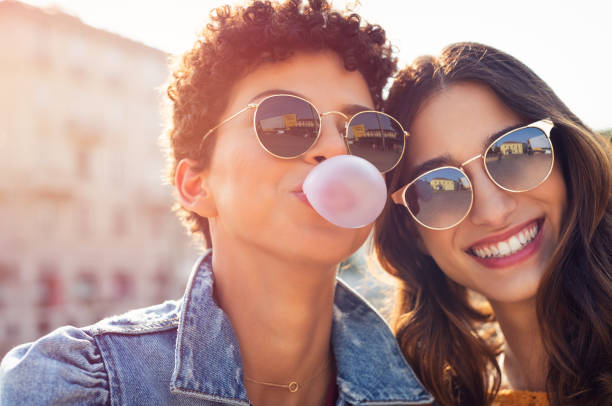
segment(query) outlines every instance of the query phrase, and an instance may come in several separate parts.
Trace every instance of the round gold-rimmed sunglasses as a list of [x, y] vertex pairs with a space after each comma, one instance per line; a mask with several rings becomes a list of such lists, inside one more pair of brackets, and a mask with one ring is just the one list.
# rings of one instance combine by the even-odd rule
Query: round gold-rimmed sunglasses
[[252, 103], [223, 121], [205, 133], [200, 145], [200, 150], [206, 138], [218, 128], [249, 109], [254, 109], [253, 122], [254, 131], [262, 148], [275, 157], [283, 159], [297, 158], [310, 149], [317, 141], [321, 133], [321, 117], [333, 114], [339, 115], [346, 120], [344, 140], [348, 153], [365, 159], [371, 163], [382, 173], [389, 171], [399, 163], [405, 149], [405, 137], [409, 135], [396, 120], [385, 113], [371, 110], [362, 111], [350, 117], [339, 111], [320, 113], [312, 103], [298, 96], [287, 94], [276, 94], [265, 97], [257, 103]]
[[504, 190], [510, 192], [524, 192], [534, 189], [548, 179], [554, 164], [554, 149], [549, 135], [554, 125], [550, 119], [545, 119], [507, 132], [497, 138], [486, 148], [484, 153], [475, 156], [462, 163], [459, 167], [443, 166], [425, 172], [391, 195], [393, 202], [405, 206], [415, 220], [424, 227], [435, 230], [443, 230], [451, 228], [462, 222], [470, 212], [473, 202], [473, 190], [471, 181], [464, 170], [464, 166], [481, 158], [486, 172], [491, 181]]

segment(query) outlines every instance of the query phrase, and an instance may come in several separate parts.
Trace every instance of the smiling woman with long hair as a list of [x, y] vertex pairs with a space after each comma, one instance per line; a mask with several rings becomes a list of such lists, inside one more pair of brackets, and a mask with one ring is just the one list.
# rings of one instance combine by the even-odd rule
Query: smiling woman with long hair
[[[403, 162], [386, 178], [393, 200], [376, 224], [375, 247], [382, 266], [401, 281], [392, 321], [402, 350], [420, 378], [441, 405], [519, 404], [523, 398], [532, 404], [612, 405], [612, 174], [609, 145], [575, 116], [543, 81], [516, 58], [488, 46], [472, 43], [460, 43], [447, 46], [438, 57], [420, 57], [400, 73], [390, 92], [386, 111], [398, 119], [410, 133]], [[504, 338], [490, 335], [493, 321], [498, 323]], [[488, 299], [484, 304], [475, 301], [473, 291]]]

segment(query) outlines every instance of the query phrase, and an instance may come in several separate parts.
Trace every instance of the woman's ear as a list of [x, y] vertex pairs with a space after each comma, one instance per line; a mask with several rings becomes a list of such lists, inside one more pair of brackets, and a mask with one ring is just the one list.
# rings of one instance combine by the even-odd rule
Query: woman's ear
[[208, 171], [200, 169], [195, 161], [190, 159], [185, 158], [178, 162], [175, 174], [175, 186], [181, 205], [187, 210], [194, 212], [203, 217], [209, 218], [217, 215], [216, 206], [212, 192], [209, 186], [207, 177]]

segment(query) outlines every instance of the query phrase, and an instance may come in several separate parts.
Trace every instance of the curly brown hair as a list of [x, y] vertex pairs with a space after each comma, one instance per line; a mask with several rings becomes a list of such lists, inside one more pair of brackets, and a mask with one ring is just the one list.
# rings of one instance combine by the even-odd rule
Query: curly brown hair
[[[302, 4], [302, 0], [289, 0], [282, 3], [266, 1], [253, 1], [247, 6], [222, 6], [210, 12], [210, 21], [198, 37], [193, 47], [183, 55], [174, 71], [167, 90], [171, 103], [171, 121], [166, 135], [168, 144], [168, 179], [173, 185], [177, 163], [184, 158], [194, 159], [204, 168], [214, 144], [214, 136], [200, 146], [203, 133], [217, 124], [228, 103], [228, 89], [237, 81], [264, 63], [283, 61], [298, 52], [332, 51], [342, 59], [347, 70], [360, 72], [365, 79], [376, 107], [380, 109], [382, 102], [382, 90], [389, 78], [396, 70], [396, 61], [383, 29], [377, 25], [363, 24], [358, 14], [334, 10], [325, 0], [309, 0], [308, 4]], [[200, 237], [207, 246], [211, 244], [208, 220], [176, 204], [174, 209], [193, 236]]]

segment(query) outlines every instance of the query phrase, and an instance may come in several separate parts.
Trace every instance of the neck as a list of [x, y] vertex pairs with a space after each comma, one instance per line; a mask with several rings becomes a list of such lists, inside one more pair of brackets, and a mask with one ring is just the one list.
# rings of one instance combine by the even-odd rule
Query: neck
[[[281, 259], [278, 255], [271, 255], [257, 248], [228, 246], [215, 241], [212, 261], [215, 278], [215, 294], [220, 306], [227, 314], [237, 335], [244, 368], [244, 376], [251, 379], [245, 383], [252, 404], [279, 404], [290, 405], [323, 404], [331, 375], [330, 346], [333, 302], [337, 264], [316, 264]], [[302, 387], [293, 394], [286, 389], [256, 383], [252, 381], [287, 385], [293, 380]]]
[[515, 303], [490, 302], [505, 338], [502, 373], [509, 387], [515, 389], [534, 391], [544, 391], [546, 380], [546, 367], [547, 363], [536, 313], [535, 298], [529, 300]]

